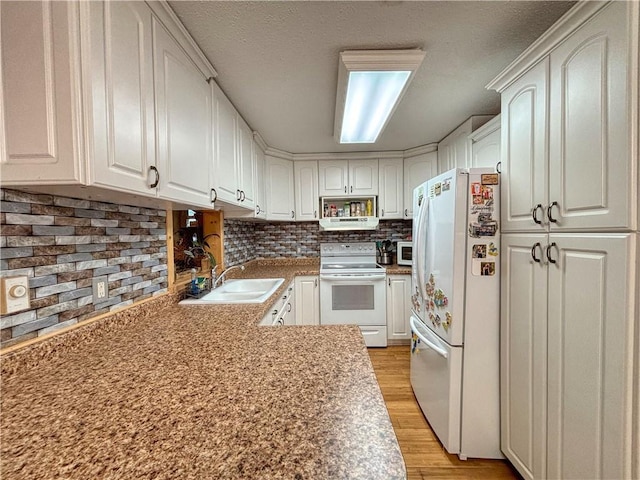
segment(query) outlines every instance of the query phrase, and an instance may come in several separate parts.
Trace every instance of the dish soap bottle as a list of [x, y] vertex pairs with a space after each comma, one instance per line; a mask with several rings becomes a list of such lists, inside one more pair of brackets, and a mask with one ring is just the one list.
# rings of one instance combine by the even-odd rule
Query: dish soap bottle
[[367, 216], [371, 216], [373, 215], [372, 208], [372, 203], [371, 199], [368, 199], [366, 203], [366, 214]]

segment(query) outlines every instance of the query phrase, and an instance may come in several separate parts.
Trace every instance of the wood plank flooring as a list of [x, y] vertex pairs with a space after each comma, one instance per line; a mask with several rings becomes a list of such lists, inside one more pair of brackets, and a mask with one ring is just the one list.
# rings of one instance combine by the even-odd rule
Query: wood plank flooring
[[448, 454], [442, 446], [426, 421], [415, 399], [410, 383], [410, 359], [409, 346], [393, 346], [385, 348], [372, 348], [368, 350], [404, 459], [407, 469], [408, 480], [467, 479], [521, 479], [519, 475], [506, 461], [473, 459], [462, 461], [455, 455]]

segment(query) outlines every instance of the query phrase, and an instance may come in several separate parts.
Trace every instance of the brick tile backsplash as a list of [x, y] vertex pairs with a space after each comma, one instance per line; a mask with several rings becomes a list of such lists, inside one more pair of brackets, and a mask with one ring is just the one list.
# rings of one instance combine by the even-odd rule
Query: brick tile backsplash
[[225, 264], [229, 266], [245, 262], [257, 258], [292, 257], [318, 257], [320, 252], [319, 243], [348, 241], [353, 242], [360, 242], [386, 240], [396, 241], [405, 239], [412, 233], [412, 224], [411, 220], [380, 221], [379, 229], [371, 231], [330, 232], [320, 231], [318, 222], [259, 223], [236, 220], [224, 220], [224, 229]]
[[[0, 277], [25, 275], [29, 277], [31, 304], [30, 310], [0, 317], [0, 346], [4, 348], [137, 302], [167, 291], [166, 211], [160, 210], [5, 189], [0, 189]], [[108, 276], [108, 296], [99, 303], [95, 303], [92, 294], [92, 279], [101, 276]]]

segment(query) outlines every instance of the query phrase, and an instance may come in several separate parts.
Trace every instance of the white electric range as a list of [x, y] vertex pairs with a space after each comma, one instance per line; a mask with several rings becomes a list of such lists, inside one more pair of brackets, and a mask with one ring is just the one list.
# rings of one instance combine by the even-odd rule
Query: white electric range
[[340, 243], [323, 243], [320, 247], [321, 264], [320, 269], [320, 323], [324, 325], [349, 324], [359, 326], [368, 347], [382, 347], [387, 345], [386, 307], [386, 293], [385, 289], [386, 269], [376, 263], [376, 246], [374, 242], [344, 242]]

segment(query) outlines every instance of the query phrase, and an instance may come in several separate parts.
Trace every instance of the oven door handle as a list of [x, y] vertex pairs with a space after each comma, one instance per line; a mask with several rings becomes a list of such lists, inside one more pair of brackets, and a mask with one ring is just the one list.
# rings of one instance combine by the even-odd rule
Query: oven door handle
[[380, 281], [384, 282], [386, 278], [386, 275], [379, 275], [357, 274], [321, 274], [320, 277], [321, 280], [339, 281], [357, 282], [368, 281]]

